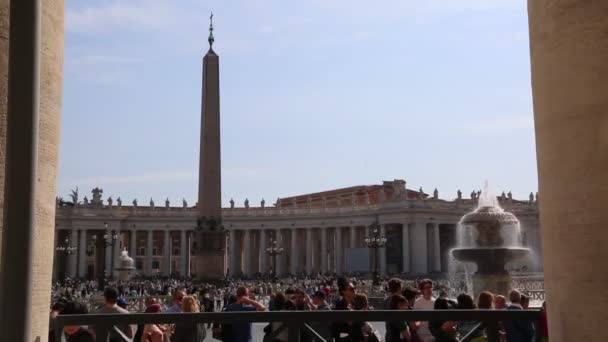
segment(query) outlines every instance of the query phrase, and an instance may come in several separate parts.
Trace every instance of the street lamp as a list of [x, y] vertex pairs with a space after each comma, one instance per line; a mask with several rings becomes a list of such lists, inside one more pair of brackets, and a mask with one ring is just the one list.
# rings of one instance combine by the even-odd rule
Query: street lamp
[[284, 250], [284, 248], [279, 246], [278, 245], [277, 241], [275, 239], [271, 239], [270, 242], [270, 246], [266, 248], [266, 253], [272, 257], [272, 267], [273, 271], [272, 277], [276, 276], [277, 262], [276, 258], [277, 256], [282, 254]]
[[387, 238], [381, 234], [379, 221], [378, 219], [378, 215], [376, 215], [374, 222], [370, 225], [368, 230], [368, 234], [365, 238], [365, 243], [368, 248], [373, 249], [374, 257], [374, 268], [373, 272], [374, 276], [374, 283], [375, 285], [379, 284], [378, 263], [378, 256], [377, 249], [385, 247], [387, 242]]
[[[55, 251], [59, 253], [64, 253], [69, 256], [70, 255], [74, 254], [78, 248], [77, 246], [71, 245], [70, 240], [71, 234], [64, 239], [63, 244], [59, 244], [55, 247]], [[66, 271], [65, 278], [67, 278], [67, 273]]]
[[[102, 237], [102, 242], [105, 247], [107, 253], [107, 247], [114, 247], [119, 236], [114, 232], [109, 230], [109, 226], [107, 222], [104, 222], [105, 231]], [[103, 278], [100, 282], [100, 289], [103, 289], [105, 286], [108, 270], [104, 267], [104, 274]], [[114, 263], [114, 253], [111, 252], [110, 261], [111, 259], [110, 268], [110, 277], [112, 277], [112, 272], [111, 268]], [[97, 235], [94, 235], [92, 238], [95, 244], [97, 241]]]

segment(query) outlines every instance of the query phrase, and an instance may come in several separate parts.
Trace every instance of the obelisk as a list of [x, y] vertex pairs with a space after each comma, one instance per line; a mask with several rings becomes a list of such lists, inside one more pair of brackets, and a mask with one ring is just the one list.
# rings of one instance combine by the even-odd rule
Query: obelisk
[[201, 129], [199, 171], [198, 212], [197, 226], [195, 235], [196, 245], [196, 256], [195, 261], [196, 277], [200, 279], [219, 279], [226, 275], [226, 238], [221, 228], [221, 163], [220, 140], [220, 112], [219, 89], [219, 57], [213, 50], [214, 37], [213, 32], [213, 14], [211, 14], [209, 32], [209, 50], [203, 59], [202, 84]]

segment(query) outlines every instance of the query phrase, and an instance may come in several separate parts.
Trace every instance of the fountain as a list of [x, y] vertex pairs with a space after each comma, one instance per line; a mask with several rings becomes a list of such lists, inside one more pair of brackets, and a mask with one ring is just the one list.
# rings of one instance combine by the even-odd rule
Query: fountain
[[119, 281], [126, 281], [130, 280], [132, 271], [135, 269], [134, 260], [128, 256], [128, 252], [126, 250], [122, 250], [119, 262], [119, 266], [114, 269], [119, 272]]
[[[476, 295], [485, 290], [491, 291], [492, 293], [506, 295], [511, 288], [511, 275], [504, 269], [507, 263], [527, 258], [530, 254], [530, 249], [521, 246], [520, 222], [513, 214], [505, 211], [500, 207], [496, 197], [488, 191], [487, 180], [479, 199], [477, 209], [463, 216], [458, 227], [458, 246], [450, 252], [457, 261], [476, 264], [477, 268], [473, 276], [473, 290]], [[465, 263], [465, 268], [469, 267]]]

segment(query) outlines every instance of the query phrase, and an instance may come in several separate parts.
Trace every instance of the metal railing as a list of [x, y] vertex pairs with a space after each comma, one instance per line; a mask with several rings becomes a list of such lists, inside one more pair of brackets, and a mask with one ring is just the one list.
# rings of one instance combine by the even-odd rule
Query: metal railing
[[[98, 342], [107, 341], [110, 331], [117, 331], [116, 325], [173, 324], [193, 324], [216, 323], [220, 324], [281, 322], [288, 332], [288, 341], [293, 342], [299, 342], [302, 333], [322, 342], [327, 341], [311, 327], [310, 322], [342, 323], [351, 322], [421, 321], [468, 321], [481, 322], [474, 329], [478, 330], [496, 323], [513, 320], [525, 320], [539, 323], [542, 313], [538, 310], [442, 310], [440, 311], [304, 311], [290, 312], [284, 311], [260, 312], [187, 313], [119, 314], [60, 315], [55, 319], [55, 330], [57, 341], [61, 341], [61, 337], [64, 326], [89, 326], [93, 328]], [[460, 340], [465, 342], [472, 338], [473, 334], [469, 333]], [[132, 341], [121, 334], [123, 341], [127, 342]]]

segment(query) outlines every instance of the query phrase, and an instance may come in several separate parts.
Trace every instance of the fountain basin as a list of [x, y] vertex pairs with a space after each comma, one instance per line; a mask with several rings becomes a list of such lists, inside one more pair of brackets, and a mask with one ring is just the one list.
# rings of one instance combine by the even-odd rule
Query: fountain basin
[[477, 274], [497, 274], [507, 272], [504, 268], [505, 264], [528, 257], [531, 252], [529, 248], [517, 247], [478, 247], [474, 248], [456, 248], [452, 249], [452, 255], [459, 261], [475, 263], [477, 266]]

